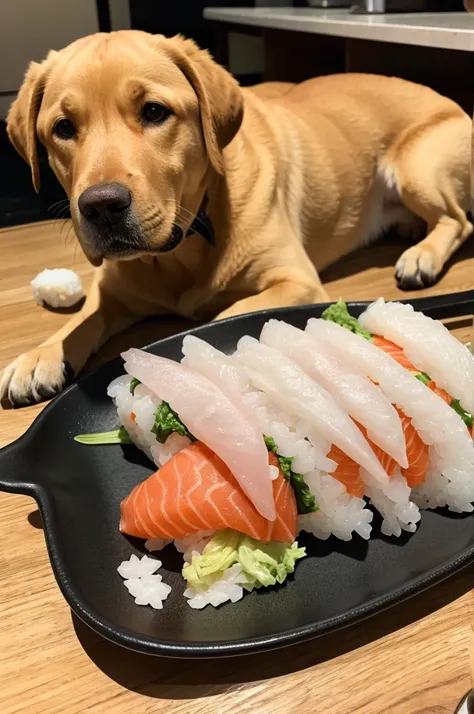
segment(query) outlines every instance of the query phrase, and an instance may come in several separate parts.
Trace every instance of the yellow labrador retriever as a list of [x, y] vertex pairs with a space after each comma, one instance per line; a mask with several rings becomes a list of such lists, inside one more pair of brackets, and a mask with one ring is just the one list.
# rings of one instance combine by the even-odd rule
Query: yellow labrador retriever
[[426, 88], [397, 79], [366, 75], [342, 75], [317, 78], [299, 85], [268, 84], [242, 90], [232, 76], [189, 40], [126, 31], [86, 37], [30, 66], [8, 118], [8, 133], [13, 144], [31, 167], [35, 189], [39, 188], [36, 137], [47, 147], [51, 166], [69, 197], [75, 231], [87, 258], [98, 268], [94, 283], [82, 309], [39, 348], [19, 357], [3, 371], [0, 394], [16, 406], [36, 401], [62, 390], [69, 372], [78, 373], [91, 355], [113, 334], [149, 315], [172, 313], [199, 319], [229, 316], [264, 308], [317, 302], [328, 299], [317, 272], [394, 224], [417, 234], [427, 224], [427, 236], [403, 254], [395, 267], [398, 284], [411, 287], [432, 284], [448, 259], [473, 231], [468, 219], [471, 121], [458, 105]]

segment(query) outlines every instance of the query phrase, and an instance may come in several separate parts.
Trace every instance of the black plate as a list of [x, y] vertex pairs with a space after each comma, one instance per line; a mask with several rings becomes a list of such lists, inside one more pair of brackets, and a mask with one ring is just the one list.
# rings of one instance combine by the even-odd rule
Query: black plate
[[[311, 556], [299, 563], [294, 578], [278, 589], [247, 595], [238, 604], [198, 611], [190, 609], [183, 596], [184, 585], [180, 573], [180, 559], [170, 547], [163, 553], [164, 580], [174, 588], [162, 612], [135, 605], [116, 570], [121, 561], [143, 551], [143, 542], [122, 536], [118, 531], [119, 503], [134, 486], [152, 472], [150, 463], [133, 447], [81, 445], [73, 441], [73, 435], [116, 428], [117, 420], [112, 403], [105, 394], [108, 383], [122, 372], [122, 360], [115, 360], [76, 382], [46, 408], [23, 437], [0, 451], [0, 489], [33, 496], [39, 504], [51, 563], [60, 588], [73, 611], [88, 625], [113, 642], [138, 651], [167, 656], [204, 657], [234, 655], [279, 647], [305, 640], [354, 622], [394, 604], [435, 583], [474, 559], [474, 519], [470, 516], [455, 516], [446, 512], [425, 512], [417, 534], [396, 539], [383, 538], [375, 527], [374, 538], [368, 543], [357, 537], [348, 544], [332, 539], [326, 542], [304, 539]], [[255, 313], [191, 330], [225, 352], [233, 350], [243, 334], [257, 335], [265, 321], [275, 315], [303, 328], [310, 316], [320, 316], [325, 304]], [[442, 318], [470, 313], [474, 310], [474, 290], [463, 294], [411, 301], [430, 316]], [[181, 359], [182, 334], [153, 344], [148, 351], [175, 359]], [[357, 316], [365, 303], [354, 303], [349, 307]]]

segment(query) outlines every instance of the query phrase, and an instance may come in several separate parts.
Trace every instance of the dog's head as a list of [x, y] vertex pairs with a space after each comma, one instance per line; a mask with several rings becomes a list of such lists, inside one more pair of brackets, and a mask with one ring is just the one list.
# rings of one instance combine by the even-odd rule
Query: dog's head
[[243, 113], [242, 93], [234, 79], [191, 41], [179, 36], [171, 39], [134, 31], [87, 36], [58, 52], [51, 52], [41, 64], [31, 63], [17, 98], [10, 110], [7, 123], [9, 137], [17, 150], [30, 165], [35, 189], [39, 190], [39, 174], [36, 144], [37, 137], [47, 148], [50, 164], [70, 199], [72, 216], [77, 235], [88, 258], [97, 265], [104, 259], [130, 258], [145, 253], [158, 253], [174, 249], [190, 226], [199, 208], [210, 171], [222, 173], [222, 151], [239, 130]]

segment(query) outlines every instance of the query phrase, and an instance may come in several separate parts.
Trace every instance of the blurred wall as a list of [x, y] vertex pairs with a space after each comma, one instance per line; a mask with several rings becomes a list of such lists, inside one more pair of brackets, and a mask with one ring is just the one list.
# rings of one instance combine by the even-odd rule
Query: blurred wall
[[[9, 107], [19, 87], [28, 64], [32, 60], [41, 61], [50, 49], [60, 49], [76, 39], [99, 30], [98, 22], [96, 0], [0, 0], [0, 119], [5, 117]], [[129, 0], [111, 0], [110, 11], [112, 29], [129, 29], [130, 23]]]
[[129, 0], [109, 0], [109, 4], [111, 23], [112, 30], [123, 30], [130, 29], [131, 23]]
[[229, 70], [236, 76], [264, 73], [264, 50], [263, 39], [257, 36], [234, 32], [229, 32], [228, 36]]

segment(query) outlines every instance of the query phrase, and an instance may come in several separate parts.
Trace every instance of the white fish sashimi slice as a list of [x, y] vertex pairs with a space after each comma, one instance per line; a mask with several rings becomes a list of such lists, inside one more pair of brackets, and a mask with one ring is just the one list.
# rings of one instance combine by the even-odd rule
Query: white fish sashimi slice
[[243, 370], [233, 357], [227, 355], [203, 340], [191, 335], [187, 335], [183, 340], [182, 351], [184, 356], [181, 362], [184, 365], [199, 372], [213, 381], [217, 374], [222, 390], [229, 394], [239, 394], [249, 387], [249, 381], [244, 369]]
[[135, 349], [131, 349], [122, 354], [127, 372], [139, 380], [162, 399], [170, 404], [171, 408], [177, 413], [191, 433], [215, 452], [229, 468], [248, 497], [262, 516], [271, 522], [276, 519], [272, 485], [268, 464], [268, 454], [262, 435], [226, 395], [210, 380], [174, 361]]
[[202, 339], [189, 335], [184, 338], [182, 348], [184, 356], [181, 363], [211, 380], [214, 384], [224, 392], [235, 405], [239, 409], [244, 413], [248, 420], [252, 422], [256, 431], [259, 431], [259, 424], [252, 411], [245, 403], [242, 395], [248, 390], [250, 383], [245, 370], [231, 357], [223, 353]]
[[276, 405], [306, 421], [332, 444], [336, 445], [351, 458], [370, 472], [374, 478], [383, 483], [388, 482], [388, 477], [360, 430], [342, 408], [327, 391], [308, 376], [296, 364], [274, 349], [255, 341], [246, 340], [243, 344], [239, 343], [236, 357], [241, 364], [245, 366], [252, 382], [258, 388], [265, 392]]
[[392, 341], [402, 348], [407, 358], [419, 369], [430, 375], [439, 386], [444, 388], [450, 395], [459, 400], [464, 408], [474, 414], [474, 357], [466, 347], [454, 337], [442, 323], [414, 310], [412, 306], [395, 302], [387, 303], [381, 298], [369, 306], [359, 319], [362, 327], [372, 333], [380, 335]]
[[404, 434], [399, 416], [390, 401], [378, 387], [359, 371], [352, 370], [348, 360], [344, 363], [336, 359], [322, 342], [294, 326], [275, 320], [270, 320], [263, 328], [260, 339], [265, 344], [278, 350], [298, 364], [306, 373], [330, 392], [352, 418], [364, 426], [370, 439], [404, 468], [408, 467]]

